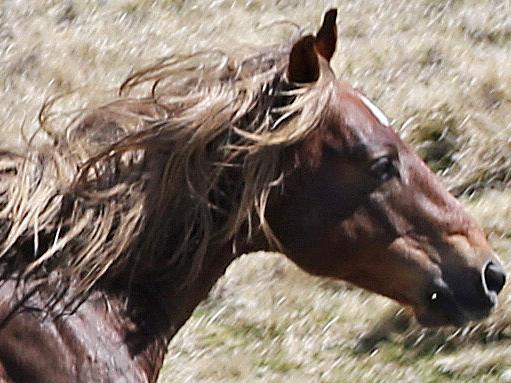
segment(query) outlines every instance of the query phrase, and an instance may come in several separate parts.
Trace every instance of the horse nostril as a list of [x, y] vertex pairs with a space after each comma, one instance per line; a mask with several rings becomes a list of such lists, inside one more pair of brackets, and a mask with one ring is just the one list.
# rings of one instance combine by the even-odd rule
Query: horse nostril
[[506, 276], [505, 272], [503, 268], [500, 264], [490, 261], [484, 266], [482, 278], [483, 278], [483, 283], [486, 287], [487, 292], [492, 292], [498, 294], [502, 289], [504, 285], [506, 280]]

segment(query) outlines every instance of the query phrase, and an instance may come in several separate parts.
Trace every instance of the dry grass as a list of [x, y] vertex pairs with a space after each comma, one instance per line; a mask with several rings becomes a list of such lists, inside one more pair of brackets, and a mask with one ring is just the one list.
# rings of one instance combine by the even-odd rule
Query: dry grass
[[[291, 26], [267, 24], [286, 19], [304, 26], [317, 26], [325, 8], [335, 5], [339, 8], [340, 48], [332, 64], [339, 76], [365, 90], [388, 114], [405, 139], [412, 142], [486, 228], [496, 249], [508, 264], [511, 259], [511, 44], [511, 0], [384, 0], [315, 2], [304, 0], [285, 1], [253, 0], [230, 1], [138, 0], [83, 1], [64, 0], [42, 1], [13, 0], [0, 3], [0, 91], [2, 146], [9, 146], [34, 131], [39, 107], [49, 95], [75, 90], [75, 95], [61, 108], [75, 108], [87, 103], [97, 104], [106, 99], [133, 68], [139, 68], [161, 56], [213, 47], [229, 50], [280, 41], [294, 32]], [[511, 307], [509, 286], [503, 293], [498, 311], [488, 321], [462, 329], [425, 330], [408, 321], [404, 313], [394, 316], [397, 309], [393, 303], [350, 286], [307, 276], [280, 256], [262, 253], [249, 255], [236, 262], [172, 342], [160, 382], [386, 382], [511, 381]]]

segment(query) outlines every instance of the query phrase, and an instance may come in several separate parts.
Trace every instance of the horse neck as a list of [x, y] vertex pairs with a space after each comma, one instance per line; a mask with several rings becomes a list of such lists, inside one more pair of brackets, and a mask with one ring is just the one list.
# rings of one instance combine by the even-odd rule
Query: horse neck
[[238, 254], [234, 254], [230, 248], [216, 251], [210, 251], [207, 253], [201, 270], [195, 278], [184, 287], [176, 286], [171, 282], [161, 284], [161, 291], [158, 299], [159, 304], [169, 321], [167, 325], [166, 334], [168, 339], [172, 338], [179, 329], [191, 315], [199, 303], [206, 298], [209, 292], [220, 277], [224, 274], [226, 269], [234, 259], [238, 257]]
[[[187, 273], [186, 268], [179, 272], [165, 277], [159, 276], [158, 282], [151, 278], [150, 273], [157, 274], [159, 270], [150, 268], [135, 277], [136, 281], [132, 283], [131, 269], [127, 270], [128, 275], [121, 275], [119, 280], [115, 281], [113, 287], [107, 287], [111, 292], [112, 297], [120, 297], [122, 302], [128, 300], [128, 306], [126, 322], [128, 345], [132, 354], [145, 360], [157, 361], [150, 366], [152, 372], [157, 374], [163, 362], [163, 357], [171, 339], [190, 317], [201, 301], [205, 299], [213, 286], [224, 273], [229, 264], [240, 255], [257, 250], [268, 250], [268, 244], [265, 236], [261, 233], [255, 232], [248, 244], [242, 238], [241, 234], [235, 252], [231, 243], [220, 246], [212, 244], [209, 248], [202, 261], [200, 271], [190, 282], [188, 277], [179, 273]], [[158, 251], [162, 251], [161, 257], [168, 257], [168, 250], [177, 247], [172, 236], [165, 236], [163, 232], [158, 241]], [[155, 157], [153, 166], [160, 166], [164, 162], [160, 157]], [[155, 179], [155, 185], [149, 186], [156, 188], [160, 181]], [[247, 233], [247, 228], [241, 228], [240, 233]], [[133, 286], [126, 293], [126, 286]], [[187, 282], [184, 288], [182, 284], [183, 280]], [[154, 172], [161, 175], [161, 170]]]
[[205, 299], [213, 286], [224, 273], [229, 264], [241, 254], [266, 248], [265, 241], [257, 236], [250, 244], [246, 244], [234, 253], [231, 246], [216, 250], [212, 249], [207, 253], [202, 267], [197, 277], [184, 288], [175, 286], [172, 280], [164, 281], [155, 285], [148, 283], [133, 289], [135, 293], [131, 295], [131, 307], [132, 318], [127, 322], [127, 326], [131, 326], [133, 321], [136, 325], [127, 334], [128, 344], [133, 355], [144, 360], [149, 360], [153, 362], [149, 367], [152, 371], [148, 375], [157, 374], [163, 363], [163, 357], [170, 341], [177, 332], [189, 318], [201, 301]]

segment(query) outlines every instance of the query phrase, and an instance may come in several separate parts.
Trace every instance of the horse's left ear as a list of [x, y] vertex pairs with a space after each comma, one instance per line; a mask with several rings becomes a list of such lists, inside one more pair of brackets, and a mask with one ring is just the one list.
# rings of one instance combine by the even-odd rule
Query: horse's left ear
[[337, 28], [336, 23], [337, 13], [337, 9], [334, 8], [329, 10], [324, 16], [322, 25], [316, 36], [315, 45], [316, 51], [324, 58], [329, 62], [334, 54], [336, 48], [337, 38]]
[[320, 69], [319, 65], [317, 52], [315, 48], [315, 38], [311, 34], [303, 37], [292, 46], [289, 58], [289, 63], [287, 71], [288, 79], [290, 82], [303, 83], [308, 83], [318, 81]]
[[322, 25], [316, 36], [308, 35], [303, 37], [294, 44], [290, 52], [289, 63], [287, 73], [289, 81], [299, 83], [308, 83], [317, 81], [320, 73], [319, 55], [329, 62], [335, 52], [337, 37], [337, 29], [336, 25], [337, 9], [331, 9], [325, 14]]

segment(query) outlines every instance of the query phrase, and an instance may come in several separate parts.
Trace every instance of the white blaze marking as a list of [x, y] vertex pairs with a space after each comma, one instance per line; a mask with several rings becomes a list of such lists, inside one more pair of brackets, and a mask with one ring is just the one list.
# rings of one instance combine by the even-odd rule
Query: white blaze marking
[[388, 119], [382, 111], [366, 97], [364, 95], [360, 94], [359, 96], [362, 101], [365, 105], [372, 113], [381, 124], [385, 126], [390, 126], [390, 123]]

